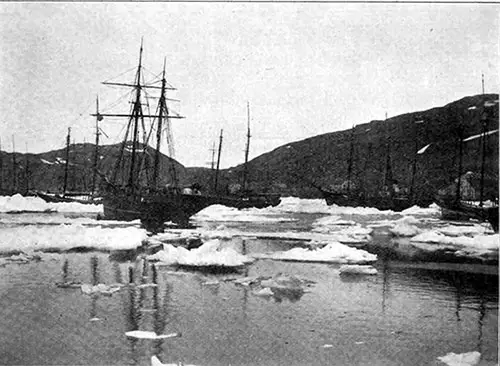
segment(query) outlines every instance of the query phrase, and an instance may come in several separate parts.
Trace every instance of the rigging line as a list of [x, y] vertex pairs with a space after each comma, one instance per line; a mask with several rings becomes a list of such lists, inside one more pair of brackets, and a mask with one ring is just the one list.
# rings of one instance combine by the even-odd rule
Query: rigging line
[[108, 82], [121, 76], [126, 73], [136, 69], [136, 67], [133, 67], [121, 73], [106, 80], [103, 82]]
[[127, 92], [118, 97], [117, 99], [109, 104], [103, 108], [101, 108], [101, 112], [100, 113], [106, 112], [111, 109], [117, 106], [121, 100], [126, 98], [127, 96], [127, 99], [130, 99], [130, 95], [131, 95], [133, 91], [127, 91]]

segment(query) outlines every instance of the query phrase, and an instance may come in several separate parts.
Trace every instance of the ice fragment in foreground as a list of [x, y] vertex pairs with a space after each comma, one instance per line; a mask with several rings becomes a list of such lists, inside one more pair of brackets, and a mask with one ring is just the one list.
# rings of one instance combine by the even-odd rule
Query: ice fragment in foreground
[[359, 274], [372, 275], [376, 275], [377, 273], [377, 269], [370, 265], [342, 265], [340, 268], [340, 274]]
[[181, 335], [178, 333], [163, 334], [159, 335], [154, 332], [146, 331], [134, 330], [136, 331], [130, 331], [125, 333], [126, 336], [135, 338], [146, 339], [162, 339], [169, 338], [178, 337]]
[[436, 358], [440, 361], [450, 366], [473, 366], [478, 364], [480, 360], [481, 354], [476, 351], [466, 353], [458, 354], [451, 352], [443, 356]]
[[196, 366], [187, 364], [185, 365], [181, 363], [173, 363], [165, 364], [160, 361], [157, 356], [152, 356], [151, 361], [151, 366], [182, 366], [180, 365], [189, 366]]

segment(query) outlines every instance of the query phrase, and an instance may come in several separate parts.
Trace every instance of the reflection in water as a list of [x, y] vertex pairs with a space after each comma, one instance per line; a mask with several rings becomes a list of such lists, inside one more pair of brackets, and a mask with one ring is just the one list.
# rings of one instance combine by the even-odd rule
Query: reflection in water
[[62, 283], [66, 283], [68, 282], [69, 268], [69, 262], [67, 258], [64, 261], [62, 269]]
[[482, 345], [483, 331], [483, 323], [486, 312], [486, 304], [485, 297], [481, 295], [479, 305], [479, 310], [478, 308], [479, 313], [478, 324], [478, 343], [477, 348], [480, 353], [483, 353]]
[[386, 258], [383, 259], [382, 270], [383, 279], [382, 284], [382, 314], [385, 314], [386, 306], [386, 300], [388, 295], [389, 289], [389, 268], [388, 261]]

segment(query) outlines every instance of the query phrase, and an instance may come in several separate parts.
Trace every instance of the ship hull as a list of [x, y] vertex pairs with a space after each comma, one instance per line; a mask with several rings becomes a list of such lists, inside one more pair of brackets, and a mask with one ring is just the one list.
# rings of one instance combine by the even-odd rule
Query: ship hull
[[[372, 207], [381, 210], [391, 210], [397, 212], [402, 211], [412, 206], [413, 203], [408, 197], [367, 197], [351, 195], [337, 192], [332, 192], [321, 189], [322, 194], [328, 206], [334, 205], [345, 207]], [[416, 204], [427, 206], [433, 202], [417, 202]]]
[[489, 207], [482, 207], [475, 205], [462, 202], [457, 202], [453, 200], [441, 199], [438, 201], [442, 211], [442, 219], [449, 220], [464, 220], [475, 219], [481, 221], [485, 221], [491, 224], [494, 231], [498, 233], [499, 227], [499, 207], [496, 205]]
[[108, 194], [103, 197], [104, 218], [111, 220], [130, 221], [140, 219], [142, 223], [153, 224], [161, 224], [168, 221], [182, 225], [187, 225], [190, 217], [207, 207], [217, 202], [210, 196], [186, 194], [170, 192], [146, 194], [142, 195], [138, 194]]

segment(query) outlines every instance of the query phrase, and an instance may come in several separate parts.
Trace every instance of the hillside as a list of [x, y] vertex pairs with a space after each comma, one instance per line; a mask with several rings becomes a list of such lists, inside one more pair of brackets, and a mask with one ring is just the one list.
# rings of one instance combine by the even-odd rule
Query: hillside
[[[481, 117], [485, 101], [498, 101], [497, 93], [467, 97], [438, 108], [395, 116], [385, 121], [373, 121], [354, 126], [352, 177], [354, 183], [372, 191], [380, 189], [383, 182], [386, 168], [388, 136], [390, 139], [390, 158], [393, 178], [404, 188], [410, 186], [413, 161], [417, 155], [415, 182], [415, 190], [422, 194], [434, 194], [438, 189], [450, 184], [457, 176], [458, 137], [457, 132], [459, 124], [463, 124], [463, 138], [481, 133]], [[346, 180], [350, 150], [351, 130], [346, 130], [321, 135], [284, 145], [249, 162], [250, 179], [255, 189], [266, 190], [307, 197], [317, 197], [319, 192], [307, 183], [312, 181], [321, 186], [339, 185]], [[486, 152], [486, 178], [489, 194], [498, 196], [498, 133], [488, 136]], [[464, 143], [463, 172], [472, 171], [477, 179], [480, 171], [481, 151], [481, 138]], [[489, 110], [486, 122], [488, 131], [498, 129], [498, 102]], [[225, 172], [231, 181], [236, 180], [241, 174], [243, 166], [238, 166]], [[423, 154], [418, 155], [414, 152], [430, 144]], [[468, 109], [474, 105], [477, 109]]]
[[[485, 102], [497, 101], [489, 110], [486, 120], [488, 131], [498, 129], [498, 94], [488, 94], [466, 97], [441, 107], [391, 117], [386, 121], [374, 121], [356, 125], [354, 129], [324, 134], [287, 144], [253, 159], [248, 165], [250, 188], [256, 191], [269, 192], [306, 197], [319, 197], [319, 193], [310, 182], [326, 187], [341, 184], [346, 180], [352, 138], [353, 144], [352, 182], [368, 191], [377, 191], [383, 183], [389, 154], [393, 177], [403, 189], [411, 185], [413, 163], [416, 156], [415, 190], [421, 195], [433, 195], [439, 189], [452, 183], [457, 176], [458, 136], [458, 125], [463, 125], [463, 137], [480, 134]], [[15, 183], [20, 191], [26, 188], [26, 181], [32, 189], [57, 191], [61, 189], [63, 185], [65, 148], [40, 154], [15, 154], [17, 176], [14, 183], [12, 153], [0, 152], [2, 166], [1, 187], [11, 189]], [[88, 143], [72, 145], [70, 153], [71, 162], [68, 186], [70, 190], [84, 190], [90, 187], [92, 176], [91, 170], [95, 145]], [[488, 136], [486, 151], [486, 169], [487, 195], [498, 197], [498, 132]], [[181, 184], [187, 185], [198, 181], [206, 192], [212, 190], [215, 173], [206, 168], [187, 168], [174, 160], [175, 170]], [[470, 171], [474, 173], [475, 185], [479, 180], [481, 153], [481, 139], [477, 138], [464, 143], [463, 172]], [[120, 145], [100, 146], [100, 170], [109, 175], [119, 154]], [[220, 171], [219, 178], [219, 190], [225, 190], [228, 185], [241, 182], [243, 165]], [[162, 172], [169, 172], [171, 159], [162, 154], [161, 161]], [[165, 184], [170, 181], [168, 174], [164, 174], [160, 183]], [[430, 144], [424, 153], [417, 155], [416, 151]], [[26, 161], [28, 161], [29, 173], [26, 180]], [[147, 153], [152, 156], [153, 148], [148, 148]]]

